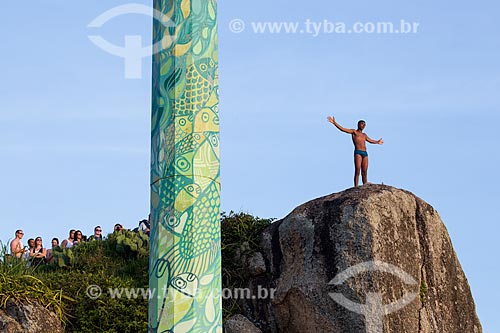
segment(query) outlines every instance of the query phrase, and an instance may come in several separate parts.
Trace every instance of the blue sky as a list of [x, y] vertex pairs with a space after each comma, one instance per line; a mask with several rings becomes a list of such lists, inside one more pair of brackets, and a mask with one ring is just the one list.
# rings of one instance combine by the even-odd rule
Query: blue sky
[[[352, 149], [350, 138], [325, 122], [330, 113], [345, 127], [354, 127], [359, 118], [367, 121], [366, 131], [373, 139], [384, 138], [384, 146], [369, 146], [370, 159], [369, 180], [410, 190], [436, 208], [445, 223], [470, 284], [485, 333], [500, 328], [499, 308], [500, 290], [496, 286], [500, 272], [498, 251], [500, 185], [495, 173], [499, 160], [495, 125], [499, 122], [500, 52], [498, 13], [500, 6], [496, 1], [467, 2], [422, 0], [411, 3], [392, 0], [347, 2], [320, 0], [311, 2], [258, 0], [250, 2], [220, 0], [219, 5], [220, 58], [222, 210], [246, 211], [259, 216], [280, 218], [305, 201], [350, 187], [352, 182]], [[142, 60], [143, 79], [124, 79], [124, 60], [108, 54], [91, 43], [87, 36], [97, 33], [116, 45], [123, 45], [125, 35], [141, 35], [145, 46], [151, 36], [151, 20], [147, 16], [125, 15], [116, 18], [97, 30], [86, 27], [94, 18], [112, 7], [129, 3], [125, 1], [86, 1], [34, 0], [29, 3], [5, 0], [0, 6], [1, 73], [0, 88], [0, 154], [2, 158], [0, 197], [0, 239], [5, 243], [17, 228], [24, 228], [27, 238], [41, 235], [48, 246], [52, 237], [64, 238], [71, 227], [90, 234], [97, 223], [109, 232], [117, 221], [132, 229], [149, 213], [150, 58]], [[303, 22], [307, 20], [341, 22], [414, 21], [420, 24], [417, 34], [321, 34], [316, 37], [306, 34], [253, 34], [250, 23], [270, 21]], [[246, 22], [246, 30], [238, 34], [231, 32], [228, 24], [236, 18]], [[150, 1], [135, 1], [149, 6]]]

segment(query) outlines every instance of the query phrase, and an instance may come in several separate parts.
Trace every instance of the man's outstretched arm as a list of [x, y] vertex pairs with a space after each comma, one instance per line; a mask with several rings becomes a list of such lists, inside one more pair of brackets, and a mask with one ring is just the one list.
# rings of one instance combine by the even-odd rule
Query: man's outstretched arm
[[347, 129], [341, 126], [335, 121], [334, 117], [330, 116], [327, 117], [327, 118], [329, 122], [336, 126], [340, 131], [350, 134], [351, 134], [355, 131], [352, 129]]
[[377, 141], [370, 138], [366, 135], [366, 141], [367, 141], [372, 144], [382, 144], [385, 142], [381, 139], [377, 140]]

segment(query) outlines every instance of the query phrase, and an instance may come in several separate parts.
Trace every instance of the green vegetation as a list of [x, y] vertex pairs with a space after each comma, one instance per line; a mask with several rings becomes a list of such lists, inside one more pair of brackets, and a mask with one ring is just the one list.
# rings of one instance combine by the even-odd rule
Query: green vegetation
[[[26, 261], [21, 261], [4, 255], [0, 267], [0, 306], [4, 307], [9, 299], [18, 302], [30, 302], [34, 300], [58, 313], [68, 332], [147, 332], [147, 298], [140, 295], [136, 297], [111, 297], [109, 291], [118, 288], [148, 288], [148, 262], [149, 240], [146, 235], [126, 230], [108, 235], [108, 240], [86, 242], [69, 249], [55, 248], [54, 253], [54, 260], [52, 264], [35, 268], [26, 266]], [[94, 293], [98, 289], [103, 293], [97, 298], [90, 298], [86, 289], [94, 285]], [[7, 253], [4, 246], [2, 253]]]
[[420, 299], [422, 304], [425, 304], [426, 302], [427, 285], [425, 281], [423, 279], [420, 286]]
[[75, 300], [65, 295], [61, 290], [53, 289], [36, 276], [33, 267], [27, 267], [25, 262], [21, 261], [6, 254], [7, 252], [6, 246], [0, 243], [0, 308], [4, 308], [10, 300], [17, 303], [22, 302], [29, 302], [36, 301], [40, 304], [46, 307], [52, 308], [62, 321], [68, 317], [68, 311], [67, 304]]
[[[235, 213], [231, 211], [228, 215], [223, 212], [221, 221], [222, 243], [222, 284], [224, 288], [230, 288], [230, 289], [247, 287], [247, 283], [249, 278], [248, 273], [244, 266], [243, 258], [259, 250], [260, 246], [260, 235], [264, 228], [271, 224], [274, 219], [265, 219], [257, 217], [244, 213]], [[234, 314], [241, 312], [240, 305], [237, 300], [231, 299], [223, 299], [223, 317], [227, 318]]]
[[[147, 332], [148, 299], [147, 295], [148, 281], [149, 238], [145, 234], [125, 231], [110, 234], [105, 241], [93, 241], [80, 244], [70, 249], [56, 248], [53, 253], [54, 259], [50, 266], [26, 267], [26, 262], [10, 258], [4, 245], [0, 251], [0, 292], [0, 307], [4, 307], [9, 300], [16, 302], [30, 302], [34, 300], [56, 312], [64, 323], [68, 332]], [[258, 250], [260, 231], [271, 223], [273, 219], [261, 219], [247, 214], [231, 212], [227, 215], [222, 213], [222, 275], [224, 287], [243, 287], [248, 278], [245, 274], [242, 261], [234, 259]], [[110, 293], [118, 288], [134, 288], [145, 291], [146, 294], [138, 293], [132, 297], [111, 297]], [[238, 304], [231, 300], [224, 300], [224, 316], [239, 312]], [[95, 293], [100, 290], [102, 294], [96, 298], [89, 297], [88, 293]], [[89, 286], [99, 286], [90, 289]]]

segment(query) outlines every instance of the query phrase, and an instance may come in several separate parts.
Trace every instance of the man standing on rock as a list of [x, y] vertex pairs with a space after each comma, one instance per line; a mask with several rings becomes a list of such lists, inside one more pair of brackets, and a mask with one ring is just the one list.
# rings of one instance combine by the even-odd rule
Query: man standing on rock
[[360, 170], [362, 174], [362, 180], [363, 184], [367, 184], [368, 155], [366, 149], [366, 141], [372, 144], [383, 144], [382, 138], [377, 141], [370, 139], [363, 131], [367, 123], [363, 120], [358, 121], [357, 128], [356, 130], [352, 129], [347, 129], [341, 126], [335, 121], [334, 117], [328, 116], [327, 118], [329, 122], [336, 126], [339, 130], [346, 133], [351, 134], [353, 142], [355, 147], [354, 156], [355, 171], [354, 178], [354, 186], [357, 187], [358, 185]]

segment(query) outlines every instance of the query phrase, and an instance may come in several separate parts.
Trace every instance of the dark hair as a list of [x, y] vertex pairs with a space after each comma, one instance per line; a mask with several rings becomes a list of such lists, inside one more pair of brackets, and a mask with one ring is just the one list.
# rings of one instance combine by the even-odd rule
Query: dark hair
[[35, 239], [31, 238], [30, 239], [29, 238], [27, 242], [28, 244], [29, 246], [30, 241], [35, 241]]
[[365, 124], [367, 123], [363, 120], [359, 120], [358, 123], [358, 127], [361, 123], [365, 123]]
[[94, 233], [97, 229], [98, 228], [102, 229], [101, 226], [97, 225], [99, 226], [96, 226], [94, 229]]
[[82, 234], [81, 230], [76, 230], [73, 238], [73, 241], [77, 241], [78, 240], [77, 235], [80, 234], [82, 235], [82, 241], [83, 239], [83, 232]]
[[17, 234], [23, 231], [21, 229], [17, 229], [19, 230], [16, 230], [15, 234]]
[[59, 244], [59, 239], [57, 238], [53, 238], [52, 241], [56, 240], [57, 244]]
[[71, 236], [71, 233], [77, 231], [75, 229], [71, 229], [69, 232], [69, 236]]

